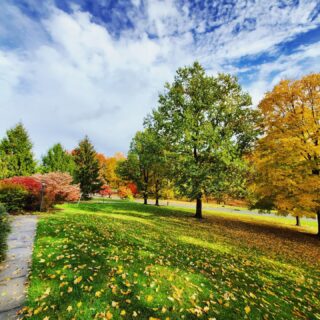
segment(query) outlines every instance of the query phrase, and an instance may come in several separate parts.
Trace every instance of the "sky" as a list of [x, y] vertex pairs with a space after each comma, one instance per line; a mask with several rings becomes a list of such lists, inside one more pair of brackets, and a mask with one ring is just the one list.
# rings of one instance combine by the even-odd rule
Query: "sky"
[[140, 0], [0, 0], [0, 138], [4, 136], [6, 131], [20, 121], [24, 124], [34, 145], [34, 153], [39, 159], [54, 143], [61, 142], [68, 150], [73, 149], [84, 136], [88, 135], [98, 151], [110, 156], [117, 151], [126, 153], [132, 138], [137, 130], [141, 130], [144, 118], [157, 104], [158, 94], [163, 92], [164, 82], [172, 82], [176, 69], [191, 64], [197, 59], [204, 67], [208, 74], [215, 75], [219, 72], [226, 72], [237, 76], [242, 86], [252, 97], [255, 107], [263, 95], [282, 79], [295, 79], [309, 73], [320, 72], [320, 0], [228, 0], [220, 1], [152, 0], [148, 1]]

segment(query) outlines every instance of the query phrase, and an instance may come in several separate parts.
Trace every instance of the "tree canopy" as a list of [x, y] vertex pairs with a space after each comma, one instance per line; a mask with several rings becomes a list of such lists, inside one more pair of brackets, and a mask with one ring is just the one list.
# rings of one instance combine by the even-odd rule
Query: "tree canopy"
[[265, 134], [259, 141], [252, 158], [255, 171], [255, 178], [251, 188], [255, 196], [256, 206], [273, 208], [277, 209], [280, 213], [289, 214], [300, 217], [304, 216], [313, 217], [318, 213], [318, 222], [320, 217], [320, 147], [319, 143], [320, 137], [320, 74], [311, 74], [299, 80], [291, 81], [285, 80], [276, 85], [272, 91], [267, 93], [259, 105], [263, 118], [262, 126]]
[[101, 185], [102, 187], [102, 182], [99, 177], [99, 163], [97, 158], [95, 149], [87, 136], [79, 143], [77, 148], [73, 151], [75, 164], [76, 164], [74, 175], [75, 175], [75, 181], [80, 184], [80, 188], [82, 193], [83, 198], [89, 198], [91, 194], [100, 191]]
[[1, 159], [0, 164], [4, 167], [6, 172], [7, 172], [6, 177], [19, 176], [27, 176], [35, 173], [36, 169], [36, 162], [32, 150], [33, 146], [28, 134], [22, 123], [18, 123], [16, 126], [6, 132], [6, 137], [4, 137], [0, 143], [0, 153]]
[[245, 170], [244, 153], [250, 149], [258, 133], [255, 123], [257, 118], [257, 112], [250, 108], [251, 102], [250, 96], [242, 90], [235, 77], [225, 74], [220, 74], [215, 77], [207, 75], [201, 65], [196, 62], [191, 66], [178, 69], [173, 83], [165, 85], [165, 92], [159, 96], [159, 107], [146, 120], [146, 126], [152, 128], [166, 141], [167, 147], [174, 159], [174, 179], [180, 192], [191, 199], [197, 199], [197, 207], [196, 216], [202, 218], [202, 199], [204, 195], [217, 195], [239, 192], [243, 186], [243, 174]]
[[49, 149], [46, 155], [42, 157], [42, 167], [43, 171], [47, 173], [50, 172], [67, 172], [71, 174], [72, 175], [74, 171], [75, 165], [72, 155], [67, 152], [62, 146], [59, 142], [53, 146], [53, 147]]

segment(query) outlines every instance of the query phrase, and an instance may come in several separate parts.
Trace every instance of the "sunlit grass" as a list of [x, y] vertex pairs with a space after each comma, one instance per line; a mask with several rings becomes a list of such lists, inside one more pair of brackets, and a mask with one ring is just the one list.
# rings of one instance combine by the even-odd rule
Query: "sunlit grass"
[[[25, 317], [35, 319], [131, 319], [320, 319], [319, 300], [320, 273], [316, 258], [319, 251], [312, 241], [306, 238], [288, 241], [286, 234], [288, 229], [275, 229], [273, 233], [260, 234], [261, 223], [255, 218], [254, 224], [241, 214], [235, 216], [236, 221], [230, 220], [228, 214], [209, 213], [201, 223], [192, 217], [193, 213], [188, 209], [147, 206], [137, 203], [111, 200], [104, 203], [83, 203], [79, 205], [62, 205], [56, 213], [44, 216], [40, 219], [37, 232], [27, 306], [24, 310]], [[298, 258], [297, 253], [301, 252], [304, 256]], [[303, 250], [309, 247], [310, 252]], [[302, 235], [296, 232], [297, 237]]]

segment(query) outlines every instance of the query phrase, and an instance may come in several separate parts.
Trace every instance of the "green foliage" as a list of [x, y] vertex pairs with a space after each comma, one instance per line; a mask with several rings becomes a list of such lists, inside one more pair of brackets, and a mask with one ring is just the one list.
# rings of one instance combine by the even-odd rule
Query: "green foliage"
[[79, 143], [79, 145], [74, 151], [74, 160], [76, 165], [74, 173], [76, 183], [79, 183], [83, 198], [88, 199], [92, 193], [99, 192], [102, 185], [103, 184], [99, 177], [99, 163], [97, 158], [95, 149], [90, 141], [87, 136]]
[[0, 179], [4, 179], [4, 178], [8, 177], [9, 173], [8, 166], [8, 157], [2, 149], [0, 149]]
[[131, 143], [127, 159], [123, 162], [119, 164], [117, 171], [120, 176], [125, 180], [134, 182], [137, 186], [139, 191], [142, 193], [146, 204], [150, 192], [152, 191], [156, 194], [156, 198], [160, 198], [160, 192], [164, 184], [166, 176], [166, 170], [165, 154], [162, 141], [155, 131], [147, 128], [146, 130], [137, 132]]
[[35, 173], [36, 167], [36, 163], [32, 151], [32, 144], [30, 140], [27, 132], [23, 125], [20, 123], [13, 128], [7, 131], [5, 139], [4, 137], [0, 144], [0, 158], [0, 166], [5, 168], [7, 173], [4, 177], [21, 176], [27, 176]]
[[55, 319], [58, 313], [61, 319], [139, 319], [143, 320], [158, 319], [260, 319], [319, 319], [319, 262], [313, 258], [319, 256], [319, 247], [310, 236], [291, 231], [278, 225], [274, 228], [265, 222], [261, 226], [256, 219], [252, 224], [242, 218], [242, 214], [228, 218], [219, 214], [207, 215], [206, 220], [199, 222], [192, 220], [190, 212], [172, 208], [149, 206], [126, 201], [109, 200], [105, 203], [81, 203], [77, 205], [62, 205], [54, 215], [46, 215], [39, 221], [28, 294], [26, 313], [32, 320]]
[[56, 143], [53, 147], [49, 149], [46, 155], [42, 157], [42, 170], [44, 173], [55, 172], [66, 172], [71, 174], [72, 175], [74, 171], [75, 167], [75, 164], [72, 155], [67, 152], [62, 146], [60, 143]]
[[258, 133], [255, 126], [258, 113], [250, 108], [251, 102], [250, 96], [242, 90], [236, 78], [226, 74], [220, 74], [215, 77], [206, 75], [204, 70], [199, 63], [195, 63], [190, 67], [178, 69], [174, 82], [165, 86], [165, 92], [159, 96], [159, 107], [146, 120], [146, 126], [153, 128], [166, 143], [171, 155], [176, 185], [181, 193], [191, 199], [201, 200], [204, 195], [219, 196], [223, 194], [230, 194], [234, 196], [243, 190], [244, 173], [246, 172], [246, 165], [242, 158], [245, 153], [249, 150]]
[[5, 257], [5, 253], [7, 246], [6, 242], [7, 238], [7, 235], [10, 229], [9, 221], [9, 217], [6, 211], [5, 207], [1, 202], [0, 204], [0, 262], [2, 262], [3, 261]]
[[21, 212], [25, 206], [28, 195], [28, 192], [24, 186], [12, 183], [6, 183], [0, 182], [0, 203], [4, 204], [8, 212]]

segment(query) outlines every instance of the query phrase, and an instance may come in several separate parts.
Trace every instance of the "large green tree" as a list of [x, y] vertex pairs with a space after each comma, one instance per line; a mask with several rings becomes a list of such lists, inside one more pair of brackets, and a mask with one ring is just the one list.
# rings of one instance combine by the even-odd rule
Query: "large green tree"
[[1, 162], [5, 167], [7, 172], [6, 177], [18, 176], [27, 176], [35, 173], [36, 169], [36, 162], [32, 150], [32, 144], [29, 137], [27, 132], [22, 123], [18, 123], [16, 126], [6, 132], [6, 137], [4, 137], [0, 143], [0, 150]]
[[99, 164], [94, 147], [87, 136], [79, 143], [77, 148], [73, 151], [75, 164], [76, 164], [74, 174], [76, 182], [80, 184], [83, 199], [88, 199], [92, 193], [98, 192], [102, 185], [102, 183], [99, 177]]
[[60, 143], [56, 143], [53, 147], [49, 149], [46, 155], [42, 157], [42, 170], [47, 173], [50, 172], [57, 172], [55, 171], [64, 172], [69, 172], [72, 176], [75, 168], [75, 164], [73, 158], [73, 156], [66, 151]]
[[206, 75], [205, 71], [199, 63], [195, 62], [192, 66], [178, 69], [173, 84], [165, 84], [165, 92], [159, 96], [159, 107], [146, 120], [146, 126], [152, 128], [168, 143], [168, 149], [174, 158], [173, 175], [176, 185], [181, 193], [191, 199], [196, 199], [196, 218], [202, 218], [202, 200], [204, 195], [221, 196], [221, 194], [230, 194], [234, 196], [243, 190], [244, 175], [246, 167], [243, 158], [244, 153], [250, 148], [257, 135], [257, 131], [254, 124], [257, 117], [257, 112], [250, 108], [251, 102], [250, 96], [242, 90], [236, 78], [227, 74], [220, 74], [215, 77]]

